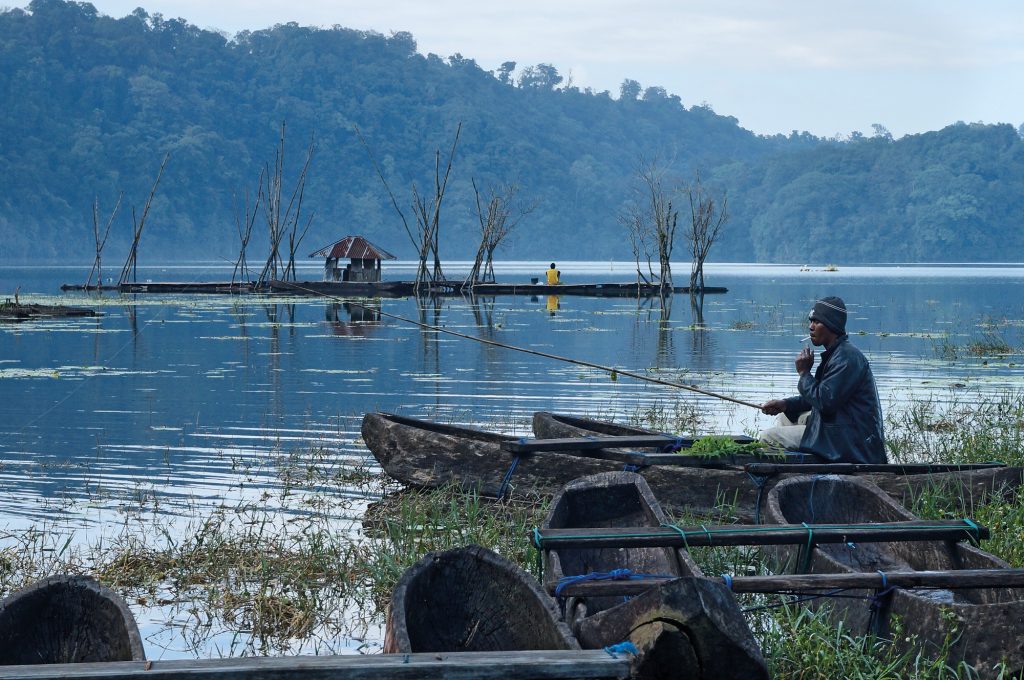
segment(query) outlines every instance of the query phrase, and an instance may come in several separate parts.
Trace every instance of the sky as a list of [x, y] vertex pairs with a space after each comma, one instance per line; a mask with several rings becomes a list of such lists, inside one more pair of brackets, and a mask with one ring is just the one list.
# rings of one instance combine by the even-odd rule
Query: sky
[[549, 63], [578, 87], [609, 91], [617, 97], [623, 79], [637, 80], [642, 87], [661, 86], [688, 106], [708, 103], [718, 114], [736, 117], [742, 127], [763, 135], [803, 130], [822, 137], [845, 137], [855, 130], [871, 136], [873, 123], [885, 126], [895, 137], [938, 129], [958, 121], [1024, 124], [1024, 2], [1009, 0], [954, 1], [948, 0], [676, 0], [348, 0], [90, 0], [100, 13], [121, 18], [137, 8], [231, 34], [293, 21], [305, 26], [338, 26], [384, 33], [407, 31], [414, 35], [420, 52], [449, 56], [458, 52], [489, 71], [510, 60], [520, 66]]

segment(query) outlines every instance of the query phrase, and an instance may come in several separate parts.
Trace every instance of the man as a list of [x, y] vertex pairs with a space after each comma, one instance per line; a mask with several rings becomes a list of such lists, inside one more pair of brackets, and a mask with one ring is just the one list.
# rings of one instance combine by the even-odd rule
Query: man
[[863, 354], [849, 342], [846, 330], [847, 311], [843, 300], [837, 297], [826, 297], [816, 301], [808, 316], [810, 339], [814, 345], [826, 347], [820, 363], [813, 375], [814, 353], [806, 345], [795, 359], [796, 372], [800, 375], [798, 389], [799, 395], [782, 400], [771, 400], [762, 405], [762, 412], [768, 415], [778, 415], [777, 425], [761, 433], [760, 440], [789, 449], [812, 453], [830, 462], [863, 463], [886, 463], [882, 415], [876, 385], [869, 365]]
[[560, 271], [556, 269], [556, 263], [552, 262], [549, 269], [546, 273], [546, 281], [548, 285], [556, 285], [560, 284]]

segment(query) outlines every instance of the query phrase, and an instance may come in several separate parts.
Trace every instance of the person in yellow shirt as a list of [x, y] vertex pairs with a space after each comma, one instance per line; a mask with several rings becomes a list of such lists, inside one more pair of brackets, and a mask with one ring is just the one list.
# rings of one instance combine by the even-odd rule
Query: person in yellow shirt
[[547, 285], [556, 285], [560, 284], [560, 272], [556, 268], [556, 264], [552, 262], [549, 269], [546, 273], [546, 279]]

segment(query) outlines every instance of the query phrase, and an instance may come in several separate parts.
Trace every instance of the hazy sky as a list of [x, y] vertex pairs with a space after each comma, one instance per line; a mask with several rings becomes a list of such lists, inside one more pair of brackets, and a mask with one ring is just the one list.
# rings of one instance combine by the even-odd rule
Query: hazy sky
[[579, 86], [610, 91], [616, 96], [625, 77], [639, 81], [643, 87], [661, 85], [688, 106], [708, 102], [717, 113], [738, 117], [741, 126], [762, 134], [806, 130], [824, 137], [858, 130], [870, 136], [872, 123], [884, 124], [895, 136], [937, 129], [957, 121], [1024, 124], [1024, 2], [1013, 0], [954, 1], [950, 0], [583, 0], [257, 0], [91, 0], [101, 13], [121, 18], [137, 7], [229, 33], [293, 21], [301, 25], [412, 32], [421, 52], [447, 56], [458, 52], [490, 71], [506, 60], [524, 66], [548, 62]]

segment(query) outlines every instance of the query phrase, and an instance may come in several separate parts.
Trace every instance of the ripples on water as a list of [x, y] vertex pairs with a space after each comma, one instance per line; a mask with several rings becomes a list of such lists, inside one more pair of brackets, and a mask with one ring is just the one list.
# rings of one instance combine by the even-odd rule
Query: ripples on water
[[[338, 465], [375, 466], [359, 439], [360, 418], [367, 411], [382, 410], [526, 434], [533, 411], [552, 410], [620, 419], [675, 410], [700, 414], [704, 431], [754, 431], [771, 420], [749, 408], [556, 361], [476, 343], [376, 315], [377, 310], [512, 345], [662, 377], [756, 403], [794, 393], [792, 361], [806, 332], [806, 314], [815, 298], [836, 293], [848, 301], [852, 341], [869, 355], [887, 409], [897, 408], [910, 397], [992, 393], [1019, 388], [1022, 309], [1011, 291], [1024, 280], [1022, 268], [994, 266], [847, 268], [835, 273], [780, 266], [719, 265], [708, 271], [708, 284], [729, 286], [729, 294], [706, 296], [701, 320], [686, 296], [675, 296], [667, 319], [654, 301], [568, 297], [448, 298], [422, 308], [409, 299], [358, 302], [370, 309], [321, 299], [212, 296], [56, 296], [59, 283], [84, 278], [78, 269], [0, 269], [4, 290], [22, 286], [22, 300], [90, 305], [103, 316], [0, 326], [0, 430], [0, 526], [14, 532], [41, 525], [84, 543], [120, 529], [130, 507], [159, 517], [274, 497], [264, 492], [282, 488], [282, 464], [297, 464], [310, 446], [327, 450]], [[621, 263], [561, 263], [566, 282], [629, 280], [632, 265]], [[1016, 354], [944, 360], [941, 349], [994, 337], [1005, 340]], [[206, 280], [230, 277], [230, 271], [156, 267], [141, 274], [154, 280]], [[364, 488], [339, 488], [352, 499], [339, 513], [339, 527], [356, 523], [368, 500]], [[546, 269], [545, 263], [511, 263], [499, 272], [499, 280], [522, 280]], [[385, 269], [385, 278], [409, 278], [412, 272], [401, 267]]]

